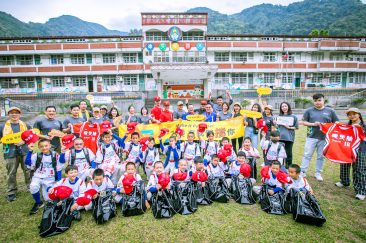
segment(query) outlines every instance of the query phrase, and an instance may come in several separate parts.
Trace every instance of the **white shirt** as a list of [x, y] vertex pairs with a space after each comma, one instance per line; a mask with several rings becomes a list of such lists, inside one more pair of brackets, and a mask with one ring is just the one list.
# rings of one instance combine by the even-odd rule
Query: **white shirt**
[[216, 166], [215, 166], [211, 163], [207, 166], [207, 170], [209, 178], [210, 176], [217, 177], [224, 177], [225, 175], [224, 170], [226, 170], [227, 166], [222, 162], [218, 162], [220, 163]]
[[112, 189], [114, 189], [114, 186], [112, 182], [108, 177], [104, 177], [102, 184], [98, 186], [98, 185], [95, 184], [93, 180], [92, 180], [88, 183], [87, 188], [86, 190], [93, 189], [94, 189], [98, 192], [104, 191]]
[[[55, 173], [57, 173], [54, 169], [52, 165], [52, 158], [51, 154], [43, 154], [41, 162], [39, 168], [34, 172], [33, 176], [39, 178], [53, 178], [55, 177]], [[31, 164], [30, 169], [33, 170], [35, 169], [37, 157], [37, 153], [33, 153], [31, 157]], [[60, 163], [59, 160], [59, 156], [56, 152], [56, 159], [57, 163], [56, 168], [57, 171], [61, 171], [63, 167], [64, 164]]]
[[138, 144], [134, 144], [130, 141], [125, 143], [125, 150], [128, 151], [129, 151], [128, 156], [126, 160], [126, 161], [133, 162], [137, 162], [137, 161], [139, 158], [141, 151], [141, 146], [138, 142]]
[[272, 160], [277, 160], [283, 164], [283, 160], [287, 157], [286, 152], [284, 146], [281, 146], [279, 153], [277, 152], [278, 148], [279, 145], [280, 147], [280, 142], [274, 143], [271, 142], [271, 145], [269, 140], [263, 140], [263, 138], [260, 144], [263, 150], [267, 150], [269, 146], [270, 146], [270, 147], [267, 153], [267, 160], [274, 161]]
[[289, 192], [292, 188], [296, 190], [298, 190], [304, 188], [309, 191], [311, 190], [311, 188], [307, 180], [304, 178], [300, 176], [299, 177], [297, 180], [295, 180], [291, 178], [291, 183], [286, 185], [286, 191]]
[[86, 191], [86, 186], [83, 180], [82, 180], [77, 177], [76, 178], [74, 182], [75, 183], [71, 183], [69, 179], [68, 178], [64, 178], [57, 183], [56, 186], [66, 186], [72, 189], [72, 192], [71, 197], [76, 199], [77, 198]]
[[[74, 165], [78, 167], [78, 174], [80, 174], [84, 171], [90, 168], [90, 166], [86, 159], [83, 149], [79, 151], [75, 150], [75, 158]], [[65, 153], [65, 162], [68, 162], [66, 163], [71, 164], [71, 150], [70, 150]], [[90, 162], [91, 162], [95, 160], [95, 156], [93, 152], [89, 149], [87, 148], [89, 155]]]
[[149, 149], [151, 148], [147, 148], [143, 153], [142, 160], [143, 163], [146, 163], [145, 166], [153, 166], [153, 164], [157, 161], [159, 161], [159, 153], [157, 149], [155, 148]]
[[183, 158], [190, 161], [191, 159], [192, 161], [195, 157], [199, 157], [201, 156], [200, 149], [197, 143], [194, 142], [190, 143], [187, 141], [185, 142], [184, 143], [182, 149], [182, 153], [185, 152], [182, 155]]

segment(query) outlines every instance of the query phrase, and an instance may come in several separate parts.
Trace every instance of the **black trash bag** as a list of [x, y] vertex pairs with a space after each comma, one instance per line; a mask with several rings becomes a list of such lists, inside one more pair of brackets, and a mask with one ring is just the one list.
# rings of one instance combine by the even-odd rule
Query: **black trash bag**
[[237, 203], [250, 205], [255, 204], [258, 198], [258, 196], [253, 190], [252, 182], [249, 178], [245, 178], [241, 176], [234, 176], [233, 178], [232, 176], [231, 191], [232, 197]]
[[175, 181], [173, 184], [174, 196], [178, 197], [173, 199], [180, 201], [175, 204], [180, 207], [179, 208], [175, 208], [175, 212], [176, 211], [180, 214], [184, 215], [188, 215], [194, 213], [198, 208], [195, 192], [194, 184], [190, 181], [186, 182], [187, 181], [181, 182]]
[[202, 187], [202, 182], [194, 182], [194, 187], [195, 195], [197, 203], [197, 204], [202, 205], [209, 205], [213, 203], [213, 202], [210, 198], [208, 191], [209, 191], [208, 186], [208, 185], [206, 182], [204, 187]]
[[225, 203], [229, 202], [229, 193], [228, 186], [226, 182], [225, 177], [212, 177], [208, 179], [207, 184], [209, 189], [209, 193], [208, 191], [211, 200], [218, 202]]
[[261, 207], [262, 210], [266, 212], [271, 214], [282, 215], [286, 214], [285, 205], [284, 207], [285, 198], [285, 194], [283, 190], [280, 191], [271, 196], [268, 194], [268, 190], [273, 189], [275, 188], [267, 185], [262, 185], [261, 192], [260, 190], [259, 200]]
[[308, 192], [309, 191], [303, 191], [301, 190], [296, 192], [291, 192], [294, 196], [292, 202], [293, 202], [292, 207], [293, 219], [297, 222], [299, 222], [318, 226], [322, 226], [326, 221], [326, 219], [315, 197]]
[[109, 191], [104, 191], [100, 192], [98, 197], [95, 199], [93, 199], [93, 216], [97, 224], [103, 224], [112, 218], [116, 216], [116, 204], [113, 197], [112, 192], [108, 190]]
[[140, 215], [145, 213], [146, 212], [146, 208], [144, 192], [145, 189], [143, 181], [139, 181], [133, 186], [133, 190], [131, 194], [127, 195], [123, 193], [122, 210], [122, 215], [127, 217], [130, 216]]
[[174, 204], [173, 191], [167, 190], [163, 190], [152, 193], [151, 202], [151, 207], [154, 218], [170, 218], [176, 214], [176, 210], [174, 209], [178, 207], [176, 204], [174, 207]]
[[42, 237], [46, 237], [55, 235], [60, 234], [66, 231], [71, 227], [71, 223], [74, 217], [71, 211], [71, 208], [74, 203], [74, 198], [68, 198], [63, 200], [58, 201], [51, 201], [47, 203], [44, 209], [41, 222], [39, 229], [40, 229], [39, 234]]

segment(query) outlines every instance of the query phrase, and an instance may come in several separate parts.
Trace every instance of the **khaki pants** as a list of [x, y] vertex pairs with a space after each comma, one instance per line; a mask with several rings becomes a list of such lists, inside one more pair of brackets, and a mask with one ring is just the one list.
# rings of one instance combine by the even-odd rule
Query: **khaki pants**
[[7, 172], [7, 195], [12, 195], [16, 193], [17, 191], [17, 183], [16, 178], [17, 170], [19, 166], [20, 165], [23, 171], [25, 180], [25, 185], [26, 183], [27, 188], [29, 188], [30, 182], [30, 170], [26, 168], [25, 163], [25, 156], [19, 155], [15, 156], [17, 157], [5, 159], [6, 166]]

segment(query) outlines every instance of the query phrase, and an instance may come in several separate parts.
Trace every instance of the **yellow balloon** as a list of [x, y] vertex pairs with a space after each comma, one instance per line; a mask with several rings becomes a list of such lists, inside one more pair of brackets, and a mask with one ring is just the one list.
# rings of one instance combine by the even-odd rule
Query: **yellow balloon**
[[261, 88], [257, 88], [257, 93], [261, 95], [270, 95], [272, 93], [272, 89], [268, 87], [259, 87]]
[[172, 46], [172, 50], [174, 51], [178, 51], [180, 47], [178, 43], [173, 43]]
[[241, 110], [240, 113], [242, 115], [244, 115], [250, 118], [261, 118], [262, 116], [263, 115], [259, 112], [252, 111], [248, 110]]

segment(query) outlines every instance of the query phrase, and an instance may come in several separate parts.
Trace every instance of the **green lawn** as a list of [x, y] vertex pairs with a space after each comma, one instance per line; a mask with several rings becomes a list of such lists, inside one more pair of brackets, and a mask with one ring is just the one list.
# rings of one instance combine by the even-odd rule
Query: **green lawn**
[[[0, 199], [0, 242], [25, 241], [29, 242], [45, 240], [58, 242], [65, 241], [84, 241], [88, 240], [97, 241], [162, 241], [167, 242], [180, 241], [216, 241], [233, 242], [238, 241], [243, 242], [271, 241], [314, 242], [355, 241], [366, 242], [366, 202], [357, 201], [354, 197], [353, 189], [338, 189], [333, 184], [338, 181], [339, 173], [339, 166], [326, 161], [324, 176], [325, 182], [317, 182], [312, 176], [314, 172], [315, 164], [313, 159], [308, 175], [308, 179], [327, 218], [327, 222], [321, 227], [306, 225], [294, 222], [291, 215], [279, 216], [267, 214], [261, 210], [259, 204], [248, 206], [241, 205], [233, 202], [226, 204], [215, 203], [205, 207], [201, 206], [195, 214], [189, 216], [175, 215], [172, 219], [160, 220], [154, 219], [150, 209], [145, 215], [127, 218], [120, 214], [105, 225], [96, 225], [90, 212], [82, 212], [82, 221], [74, 222], [70, 230], [63, 234], [49, 238], [43, 239], [38, 236], [38, 227], [41, 218], [42, 212], [32, 216], [27, 215], [33, 203], [30, 193], [26, 192], [20, 168], [18, 174], [20, 192], [15, 202], [8, 203], [3, 195]], [[305, 129], [301, 128], [297, 133], [297, 139], [294, 148], [294, 163], [301, 164], [305, 138]], [[0, 188], [5, 196], [6, 177], [5, 166], [2, 160], [0, 168], [2, 174]]]

